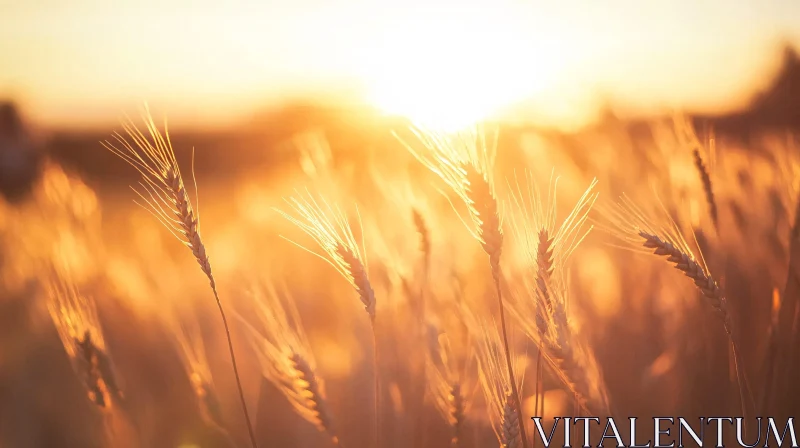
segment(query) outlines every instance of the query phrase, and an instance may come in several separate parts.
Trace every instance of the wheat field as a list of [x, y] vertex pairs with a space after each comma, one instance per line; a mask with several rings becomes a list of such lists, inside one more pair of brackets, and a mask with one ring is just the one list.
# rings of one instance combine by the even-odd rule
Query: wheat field
[[3, 313], [0, 365], [0, 447], [480, 447], [499, 446], [531, 448], [540, 444], [531, 416], [541, 416], [547, 429], [558, 416], [657, 417], [741, 416], [754, 425], [756, 415], [784, 420], [797, 414], [799, 400], [800, 230], [800, 151], [792, 134], [769, 131], [745, 141], [679, 114], [634, 125], [610, 119], [572, 135], [489, 121], [449, 133], [402, 121], [374, 121], [335, 133], [311, 129], [295, 132], [268, 156], [229, 175], [219, 175], [239, 153], [220, 144], [213, 161], [171, 133], [157, 111], [142, 110], [142, 116], [125, 121], [88, 152], [113, 174], [91, 177], [55, 158], [46, 159], [28, 197], [0, 202], [0, 289]]

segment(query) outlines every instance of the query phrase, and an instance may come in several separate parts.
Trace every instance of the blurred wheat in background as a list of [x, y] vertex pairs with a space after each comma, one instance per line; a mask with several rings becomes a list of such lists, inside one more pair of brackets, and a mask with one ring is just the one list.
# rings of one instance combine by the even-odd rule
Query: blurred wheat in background
[[[701, 21], [708, 5], [644, 6], [638, 9], [617, 0], [604, 13], [583, 2], [579, 13], [541, 2], [456, 5], [358, 6], [347, 0], [332, 10], [308, 0], [311, 14], [292, 6], [235, 10], [199, 2], [195, 10], [120, 2], [118, 15], [81, 0], [69, 12], [44, 3], [0, 8], [0, 39], [20, 43], [0, 50], [0, 94], [12, 98], [0, 108], [0, 447], [299, 447], [398, 448], [535, 447], [541, 442], [531, 416], [542, 416], [546, 432], [558, 416], [641, 417], [640, 433], [653, 435], [651, 416], [744, 416], [750, 441], [755, 440], [756, 417], [796, 418], [800, 404], [800, 79], [798, 4], [767, 1], [759, 11], [720, 3], [715, 22]], [[296, 72], [359, 80], [359, 89], [322, 90], [310, 74], [296, 85]], [[174, 17], [189, 20], [181, 36], [139, 31], [144, 15], [148, 32]], [[153, 102], [116, 124], [146, 94]], [[255, 20], [274, 13], [285, 25], [272, 27]], [[108, 41], [81, 32], [98, 26], [108, 33]], [[112, 31], [105, 18], [125, 16]]]

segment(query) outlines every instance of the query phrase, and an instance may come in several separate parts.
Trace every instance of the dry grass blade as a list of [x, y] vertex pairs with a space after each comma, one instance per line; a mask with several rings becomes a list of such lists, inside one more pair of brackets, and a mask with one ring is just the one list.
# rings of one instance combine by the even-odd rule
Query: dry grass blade
[[199, 218], [193, 208], [171, 145], [166, 127], [163, 136], [156, 126], [146, 107], [143, 118], [147, 127], [148, 137], [129, 120], [122, 124], [128, 138], [118, 133], [113, 134], [115, 142], [103, 142], [106, 148], [138, 170], [141, 175], [140, 190], [134, 189], [144, 202], [143, 206], [148, 210], [174, 235], [190, 249], [208, 280], [216, 301], [226, 334], [229, 352], [251, 445], [256, 448], [257, 443], [245, 400], [226, 316], [218, 293], [209, 258], [200, 235]]
[[257, 326], [237, 314], [245, 326], [249, 340], [258, 358], [263, 376], [280, 390], [289, 401], [298, 414], [321, 431], [329, 434], [333, 443], [339, 445], [339, 440], [327, 405], [322, 381], [316, 376], [316, 363], [297, 311], [287, 292], [279, 293], [272, 284], [264, 288], [258, 287], [253, 291], [253, 300], [258, 322]]

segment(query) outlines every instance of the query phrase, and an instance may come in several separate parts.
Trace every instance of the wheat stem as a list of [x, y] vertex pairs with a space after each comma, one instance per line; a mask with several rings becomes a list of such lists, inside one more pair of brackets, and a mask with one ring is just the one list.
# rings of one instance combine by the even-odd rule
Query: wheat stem
[[257, 448], [256, 438], [247, 407], [243, 387], [241, 382], [235, 355], [231, 337], [229, 327], [225, 313], [212, 279], [212, 288], [225, 331], [228, 348], [232, 366], [242, 409], [244, 415], [251, 444], [254, 448]]

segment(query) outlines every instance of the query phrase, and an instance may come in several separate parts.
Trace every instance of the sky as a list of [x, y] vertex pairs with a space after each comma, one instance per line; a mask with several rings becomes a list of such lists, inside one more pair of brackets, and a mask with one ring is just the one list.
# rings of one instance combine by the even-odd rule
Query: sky
[[590, 0], [447, 0], [267, 0], [263, 1], [153, 0], [0, 0], [0, 96], [21, 99], [28, 115], [43, 123], [62, 126], [116, 123], [123, 111], [135, 110], [144, 100], [179, 124], [232, 123], [268, 104], [305, 94], [327, 99], [355, 95], [384, 111], [433, 122], [476, 118], [509, 110], [522, 110], [542, 120], [578, 120], [595, 112], [600, 101], [612, 100], [622, 111], [643, 112], [671, 106], [710, 112], [742, 107], [752, 94], [765, 86], [778, 67], [781, 43], [800, 44], [800, 0], [739, 1], [735, 0], [607, 0], [602, 2]]

